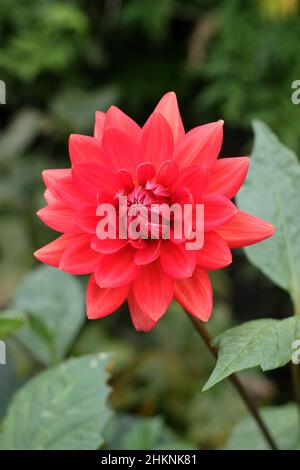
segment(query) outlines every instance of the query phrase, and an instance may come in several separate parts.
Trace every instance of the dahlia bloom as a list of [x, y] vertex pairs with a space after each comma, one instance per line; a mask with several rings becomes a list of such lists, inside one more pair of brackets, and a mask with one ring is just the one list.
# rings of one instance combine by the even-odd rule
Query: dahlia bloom
[[[164, 95], [147, 121], [142, 128], [114, 105], [106, 112], [96, 112], [94, 136], [70, 135], [69, 146], [72, 168], [47, 170], [42, 173], [46, 187], [45, 196], [47, 206], [38, 211], [38, 215], [45, 224], [63, 235], [34, 253], [37, 259], [71, 274], [90, 274], [86, 302], [88, 319], [97, 319], [112, 313], [127, 299], [133, 324], [137, 330], [150, 331], [166, 311], [173, 297], [191, 314], [204, 321], [208, 320], [212, 311], [212, 288], [207, 272], [228, 266], [232, 260], [231, 249], [254, 244], [271, 236], [275, 231], [271, 224], [238, 209], [231, 200], [241, 186], [246, 176], [249, 164], [247, 157], [217, 159], [221, 148], [223, 132], [223, 120], [196, 127], [186, 133], [183, 126], [175, 94], [171, 92]], [[130, 235], [125, 239], [119, 237], [102, 239], [97, 236], [97, 226], [101, 218], [97, 211], [100, 203], [108, 203], [117, 207], [120, 195], [126, 195], [129, 205], [136, 201], [149, 213], [153, 203], [203, 204], [204, 208], [204, 243], [201, 249], [186, 249], [185, 237], [164, 239], [160, 224], [155, 239], [135, 238]]]

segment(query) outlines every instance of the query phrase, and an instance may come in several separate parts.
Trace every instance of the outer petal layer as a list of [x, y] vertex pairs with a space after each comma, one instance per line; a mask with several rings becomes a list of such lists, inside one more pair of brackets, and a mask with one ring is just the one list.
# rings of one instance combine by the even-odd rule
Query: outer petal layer
[[129, 291], [129, 285], [121, 287], [116, 289], [110, 288], [100, 288], [95, 281], [94, 274], [90, 278], [87, 289], [86, 307], [87, 313], [87, 317], [90, 319], [97, 319], [108, 315], [114, 312], [125, 301]]
[[115, 175], [110, 169], [96, 162], [84, 162], [78, 164], [73, 167], [72, 173], [75, 183], [79, 190], [88, 195], [96, 201], [98, 195], [102, 192], [114, 195], [118, 191], [118, 187]]
[[214, 232], [207, 232], [204, 236], [204, 245], [202, 249], [196, 252], [196, 258], [198, 266], [202, 269], [211, 270], [219, 269], [229, 265], [232, 261], [232, 255], [227, 243], [225, 241], [221, 236]]
[[194, 251], [189, 251], [185, 249], [184, 245], [180, 244], [175, 244], [168, 240], [165, 240], [161, 245], [160, 261], [163, 268], [166, 273], [170, 276], [175, 279], [183, 279], [192, 276], [196, 266], [196, 257]]
[[237, 207], [228, 199], [223, 196], [213, 195], [211, 196], [206, 196], [202, 198], [202, 203], [204, 203], [204, 227], [205, 231], [214, 231], [222, 225], [229, 221], [238, 211]]
[[78, 230], [74, 223], [74, 219], [75, 211], [63, 203], [59, 202], [55, 202], [41, 209], [37, 213], [38, 217], [47, 225], [54, 230], [64, 233], [77, 233]]
[[88, 274], [94, 271], [94, 270], [101, 259], [101, 255], [92, 250], [90, 246], [91, 236], [84, 234], [80, 234], [73, 239], [65, 250], [60, 261], [59, 268], [66, 272], [73, 274]]
[[64, 234], [59, 237], [53, 241], [41, 248], [35, 251], [34, 256], [40, 261], [47, 264], [55, 267], [59, 267], [60, 261], [64, 251], [66, 249], [70, 242], [77, 235], [72, 235]]
[[158, 240], [148, 240], [144, 248], [138, 249], [135, 255], [134, 259], [136, 264], [140, 266], [148, 264], [152, 262], [156, 259], [157, 259], [160, 253], [160, 250], [161, 242], [158, 238]]
[[154, 261], [154, 262], [142, 268], [141, 272], [133, 284], [133, 293], [136, 300], [143, 312], [155, 321], [158, 321], [161, 316], [165, 313], [172, 299], [174, 290], [173, 283], [170, 277], [165, 274], [158, 261]]
[[138, 149], [136, 144], [126, 133], [119, 129], [115, 128], [109, 128], [104, 131], [103, 138], [103, 148], [105, 153], [106, 161], [113, 170], [117, 170], [124, 169], [129, 170], [133, 175], [134, 173], [138, 159]]
[[169, 125], [173, 133], [174, 141], [175, 145], [185, 134], [184, 127], [182, 121], [179, 110], [178, 105], [176, 94], [173, 92], [169, 92], [164, 95], [159, 102], [154, 111], [161, 114], [165, 118]]
[[156, 321], [155, 321], [148, 316], [141, 308], [136, 301], [136, 300], [132, 291], [131, 290], [128, 296], [128, 303], [130, 311], [132, 321], [134, 326], [137, 331], [142, 331], [147, 332], [154, 328], [155, 324], [156, 326]]
[[138, 138], [141, 130], [137, 123], [128, 116], [116, 106], [111, 106], [107, 112], [106, 117], [105, 124], [105, 128], [111, 127], [116, 128], [120, 130], [126, 134], [135, 142]]
[[227, 197], [230, 199], [238, 192], [242, 184], [246, 177], [248, 171], [249, 165], [249, 157], [235, 157], [233, 158], [224, 158], [217, 161], [211, 170], [210, 175], [210, 179], [208, 189], [208, 193], [216, 193]]
[[99, 140], [103, 139], [102, 138], [104, 127], [106, 115], [104, 112], [100, 111], [96, 111], [95, 116], [94, 136], [94, 137]]
[[95, 276], [96, 281], [100, 287], [119, 287], [130, 283], [138, 276], [141, 268], [134, 263], [134, 250], [128, 245], [116, 253], [104, 255], [100, 264], [96, 267]]
[[205, 165], [209, 168], [214, 164], [217, 159], [221, 148], [223, 136], [223, 121], [217, 121], [201, 126], [199, 126], [189, 131], [179, 143], [175, 151], [174, 158], [180, 168], [187, 167], [191, 165]]
[[232, 219], [216, 231], [227, 241], [227, 243], [232, 248], [238, 248], [254, 244], [272, 236], [274, 234], [275, 230], [274, 226], [268, 222], [245, 212], [239, 211]]
[[175, 298], [187, 311], [202, 321], [207, 321], [212, 313], [212, 288], [207, 272], [197, 267], [192, 277], [184, 280], [176, 281], [175, 286]]
[[143, 127], [140, 137], [140, 146], [141, 162], [151, 162], [157, 171], [163, 162], [172, 158], [173, 150], [173, 136], [170, 127], [164, 117], [157, 113], [153, 113]]
[[103, 158], [102, 146], [99, 140], [93, 137], [75, 134], [71, 134], [69, 141], [69, 152], [71, 161], [73, 165], [79, 163], [89, 161], [93, 161], [100, 162]]
[[205, 191], [207, 187], [208, 181], [207, 169], [206, 166], [193, 165], [182, 170], [179, 175], [175, 184], [174, 185], [175, 188], [182, 186], [187, 188], [194, 197], [195, 198], [201, 197], [201, 196]]

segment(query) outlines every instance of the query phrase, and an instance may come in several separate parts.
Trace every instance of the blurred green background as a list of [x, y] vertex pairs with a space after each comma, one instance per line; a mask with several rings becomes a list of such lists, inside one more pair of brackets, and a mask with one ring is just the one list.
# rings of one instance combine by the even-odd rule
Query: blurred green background
[[[35, 266], [33, 251], [56, 236], [35, 217], [35, 211], [44, 204], [41, 169], [68, 167], [68, 137], [70, 133], [92, 134], [95, 110], [105, 110], [113, 103], [142, 124], [161, 96], [173, 89], [177, 94], [186, 129], [212, 120], [225, 119], [225, 135], [222, 156], [247, 155], [252, 145], [251, 119], [259, 118], [268, 123], [286, 145], [300, 153], [299, 107], [291, 103], [291, 83], [300, 77], [299, 45], [300, 41], [299, 4], [298, 0], [137, 0], [75, 1], [39, 0], [0, 0], [0, 79], [5, 81], [7, 89], [6, 105], [1, 106], [0, 163], [0, 302], [2, 310], [10, 304], [23, 277]], [[226, 383], [203, 394], [201, 390], [214, 364], [182, 311], [174, 304], [151, 334], [136, 334], [131, 326], [126, 305], [115, 314], [98, 322], [84, 322], [69, 355], [100, 351], [114, 351], [110, 366], [112, 391], [110, 398], [112, 408], [123, 416], [125, 429], [129, 419], [151, 417], [148, 431], [156, 444], [166, 432], [164, 425], [188, 446], [211, 448], [222, 446], [232, 426], [245, 410], [234, 390]], [[236, 251], [233, 266], [212, 275], [215, 291], [215, 311], [209, 327], [213, 335], [238, 322], [270, 315], [281, 319], [292, 311], [288, 295], [274, 286], [247, 261], [241, 251]], [[11, 367], [1, 368], [0, 398], [2, 415], [13, 391], [40, 367], [21, 344], [12, 341], [10, 345]], [[266, 377], [255, 371], [241, 376], [257, 403], [284, 403], [291, 397], [287, 371], [283, 369]]]

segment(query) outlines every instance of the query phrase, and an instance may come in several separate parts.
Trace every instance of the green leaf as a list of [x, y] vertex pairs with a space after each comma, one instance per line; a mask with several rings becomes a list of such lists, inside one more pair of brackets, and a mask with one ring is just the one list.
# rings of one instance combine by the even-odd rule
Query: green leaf
[[277, 138], [265, 124], [257, 121], [254, 124], [255, 140], [252, 154], [249, 174], [245, 184], [238, 195], [237, 200], [239, 208], [274, 223], [276, 230], [275, 235], [264, 242], [244, 249], [251, 262], [263, 271], [272, 281], [290, 292], [296, 309], [300, 312], [300, 220], [299, 215], [300, 197], [299, 193], [300, 181], [300, 166], [295, 154], [279, 142]]
[[159, 417], [148, 418], [131, 415], [121, 414], [113, 417], [109, 424], [105, 437], [107, 443], [110, 450], [148, 450], [167, 449], [172, 450], [181, 449], [195, 449], [192, 445], [178, 438], [163, 422], [163, 420]]
[[3, 339], [8, 336], [16, 330], [23, 326], [26, 321], [26, 317], [21, 313], [13, 311], [6, 311], [0, 314], [0, 339]]
[[300, 339], [300, 317], [292, 317], [283, 320], [267, 319], [254, 320], [235, 327], [226, 331], [222, 334], [215, 338], [214, 342], [219, 348], [218, 359], [214, 371], [202, 390], [207, 390], [233, 373], [239, 371], [252, 367], [260, 366], [263, 371], [274, 369], [282, 366], [288, 363], [291, 359], [293, 351], [292, 344], [294, 340]]
[[30, 322], [18, 334], [23, 343], [45, 364], [50, 364], [64, 357], [77, 334], [85, 318], [84, 309], [84, 293], [80, 282], [75, 278], [56, 269], [42, 266], [35, 269], [26, 276], [17, 291], [13, 303], [13, 308], [28, 312], [30, 318]]
[[83, 450], [97, 449], [103, 442], [102, 433], [110, 413], [106, 405], [109, 388], [106, 384], [107, 376], [105, 369], [107, 358], [107, 354], [97, 354], [69, 360], [54, 368], [48, 370], [38, 375], [25, 385], [13, 398], [3, 423], [3, 431], [0, 435], [0, 449], [11, 450], [29, 449], [34, 450]]
[[[298, 427], [298, 414], [296, 405], [292, 404], [278, 407], [268, 407], [261, 410], [260, 409], [262, 417], [271, 431], [272, 435], [278, 446], [282, 450], [300, 449]], [[226, 445], [226, 449], [231, 450], [267, 450], [269, 447], [261, 433], [258, 430], [257, 425], [251, 416], [247, 415], [240, 421], [233, 431]]]

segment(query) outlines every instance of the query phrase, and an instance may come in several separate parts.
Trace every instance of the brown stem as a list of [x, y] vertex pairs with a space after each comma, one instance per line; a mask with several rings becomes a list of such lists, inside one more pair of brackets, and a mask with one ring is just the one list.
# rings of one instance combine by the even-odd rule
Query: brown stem
[[[266, 425], [262, 419], [256, 407], [252, 401], [244, 387], [236, 374], [230, 374], [229, 379], [236, 389], [256, 422], [265, 439], [269, 445], [272, 450], [278, 450], [278, 448]], [[218, 356], [218, 349], [212, 345], [212, 341], [206, 329], [201, 321], [192, 316], [186, 312], [193, 325], [204, 341], [206, 345], [214, 357], [217, 358]]]

